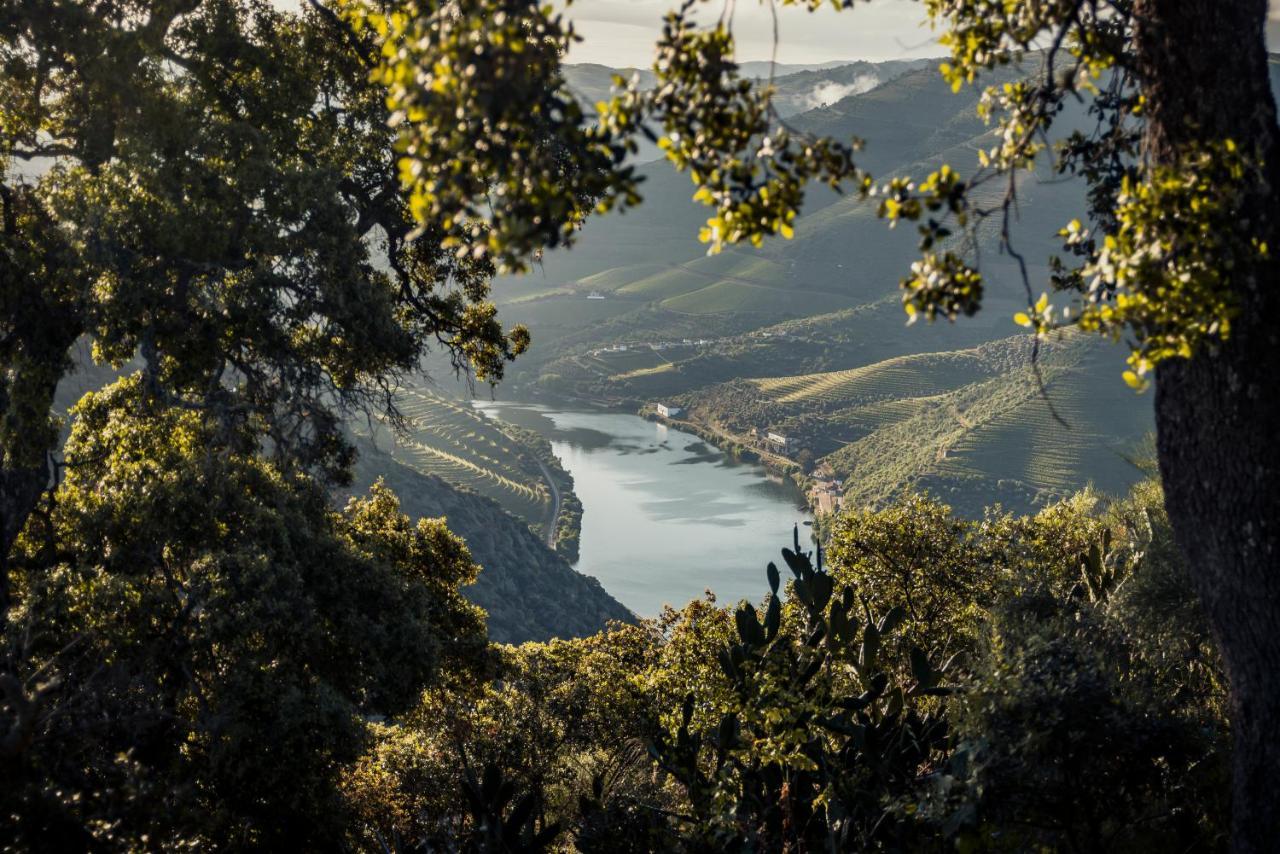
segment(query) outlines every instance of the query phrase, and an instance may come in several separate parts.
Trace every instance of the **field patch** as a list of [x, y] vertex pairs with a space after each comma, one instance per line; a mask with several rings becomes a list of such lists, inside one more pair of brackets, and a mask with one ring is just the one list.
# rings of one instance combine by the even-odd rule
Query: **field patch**
[[660, 301], [690, 293], [706, 286], [709, 280], [705, 277], [679, 266], [667, 268], [617, 289], [617, 294], [633, 299]]
[[539, 531], [545, 531], [552, 508], [552, 493], [539, 463], [536, 449], [462, 402], [424, 389], [411, 389], [401, 393], [400, 406], [408, 422], [406, 435], [395, 437], [391, 454], [399, 461], [420, 472], [435, 475], [454, 485], [464, 487], [494, 500], [505, 509]]
[[575, 284], [578, 289], [597, 290], [604, 292], [614, 291], [642, 280], [666, 270], [669, 265], [658, 263], [641, 264], [610, 268], [580, 279]]
[[865, 366], [841, 371], [751, 380], [763, 395], [780, 404], [820, 405], [825, 409], [869, 404], [882, 400], [897, 400], [935, 396], [995, 375], [1006, 366], [990, 346], [957, 351], [900, 356]]
[[667, 310], [689, 314], [710, 314], [736, 312], [768, 314], [780, 317], [833, 312], [852, 307], [850, 300], [833, 294], [815, 291], [798, 291], [751, 284], [739, 281], [723, 281], [683, 295], [664, 300], [661, 306]]

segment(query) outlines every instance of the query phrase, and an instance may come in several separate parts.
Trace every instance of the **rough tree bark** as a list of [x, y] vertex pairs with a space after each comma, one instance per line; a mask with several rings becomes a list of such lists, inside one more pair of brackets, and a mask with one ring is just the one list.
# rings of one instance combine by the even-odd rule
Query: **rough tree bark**
[[[1233, 738], [1232, 849], [1238, 852], [1272, 851], [1280, 841], [1280, 397], [1275, 393], [1280, 370], [1280, 296], [1275, 263], [1260, 262], [1235, 271], [1233, 286], [1240, 310], [1229, 339], [1187, 360], [1165, 362], [1157, 370], [1156, 410], [1159, 457], [1169, 515], [1217, 639], [1230, 682]], [[1275, 105], [1269, 84], [1264, 34], [1267, 0], [1140, 0], [1135, 4], [1137, 56], [1147, 101], [1146, 154], [1154, 164], [1176, 164], [1178, 152], [1198, 142], [1229, 139], [1263, 157], [1266, 181], [1254, 189], [1240, 213], [1241, 234], [1255, 234], [1280, 249], [1280, 201], [1271, 190], [1280, 184]]]

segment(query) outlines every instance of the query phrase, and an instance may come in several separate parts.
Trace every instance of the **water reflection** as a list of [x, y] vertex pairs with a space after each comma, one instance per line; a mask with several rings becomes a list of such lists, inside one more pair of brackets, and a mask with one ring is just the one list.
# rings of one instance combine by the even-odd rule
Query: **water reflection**
[[739, 462], [697, 437], [632, 415], [552, 408], [536, 405], [483, 401], [475, 405], [486, 414], [542, 433], [575, 479], [575, 490], [585, 506], [578, 570], [597, 577], [614, 596], [641, 615], [655, 615], [664, 603], [679, 605], [711, 588], [722, 602], [759, 598], [766, 589], [764, 568], [790, 542], [792, 526], [807, 517], [794, 487], [770, 476], [758, 465]]

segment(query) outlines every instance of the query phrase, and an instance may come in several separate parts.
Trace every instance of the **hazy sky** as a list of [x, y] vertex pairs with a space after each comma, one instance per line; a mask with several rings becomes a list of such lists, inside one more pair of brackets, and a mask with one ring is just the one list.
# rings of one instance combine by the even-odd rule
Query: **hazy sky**
[[[906, 0], [874, 0], [841, 12], [826, 8], [814, 13], [792, 6], [778, 8], [780, 41], [777, 61], [787, 63], [814, 63], [832, 60], [877, 59], [940, 55], [942, 51], [934, 42], [932, 32], [924, 21], [922, 4]], [[678, 0], [574, 0], [567, 13], [586, 40], [571, 51], [570, 62], [595, 62], [616, 67], [631, 66], [647, 67], [652, 64], [653, 46], [660, 32], [663, 15], [678, 4]], [[739, 61], [768, 60], [772, 44], [772, 24], [768, 5], [755, 0], [738, 0], [733, 23]], [[698, 20], [711, 23], [719, 16], [722, 4], [713, 0], [698, 7]]]
[[[795, 6], [779, 8], [780, 41], [777, 60], [786, 63], [813, 63], [831, 60], [882, 59], [942, 55], [924, 18], [923, 5], [911, 0], [872, 0], [840, 13], [826, 7], [813, 14]], [[574, 0], [568, 12], [586, 41], [574, 47], [569, 59], [573, 62], [595, 62], [616, 67], [630, 66], [647, 67], [652, 64], [653, 46], [660, 31], [662, 18], [679, 0]], [[739, 61], [768, 60], [772, 43], [772, 27], [768, 5], [757, 0], [738, 0], [733, 23]], [[698, 7], [699, 20], [711, 23], [720, 13], [722, 2], [711, 0]], [[1280, 32], [1280, 0], [1271, 0], [1272, 36]]]

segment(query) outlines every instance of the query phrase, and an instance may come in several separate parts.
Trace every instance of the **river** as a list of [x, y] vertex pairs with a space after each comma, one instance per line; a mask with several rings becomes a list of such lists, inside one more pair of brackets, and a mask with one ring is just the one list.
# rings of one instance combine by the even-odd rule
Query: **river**
[[[664, 604], [681, 605], [711, 589], [722, 604], [760, 599], [767, 590], [765, 566], [771, 559], [781, 564], [780, 549], [791, 544], [793, 526], [810, 518], [796, 489], [755, 464], [736, 461], [694, 435], [628, 414], [566, 409], [523, 403], [476, 401], [475, 406], [486, 415], [538, 431], [551, 442], [553, 450], [574, 478], [574, 489], [584, 507], [578, 571], [596, 577], [613, 596], [641, 616], [655, 616]], [[801, 528], [803, 541], [807, 541], [807, 528]]]

